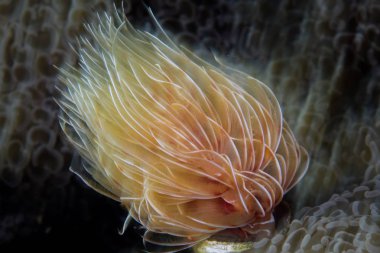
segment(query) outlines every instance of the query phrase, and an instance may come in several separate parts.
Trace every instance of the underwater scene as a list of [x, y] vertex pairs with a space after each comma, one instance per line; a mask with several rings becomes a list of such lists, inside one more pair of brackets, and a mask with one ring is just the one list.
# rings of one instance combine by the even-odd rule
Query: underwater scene
[[114, 0], [0, 0], [0, 252], [92, 252], [111, 253], [163, 252], [202, 253], [274, 253], [345, 252], [380, 253], [380, 2], [375, 0], [352, 1], [348, 0]]

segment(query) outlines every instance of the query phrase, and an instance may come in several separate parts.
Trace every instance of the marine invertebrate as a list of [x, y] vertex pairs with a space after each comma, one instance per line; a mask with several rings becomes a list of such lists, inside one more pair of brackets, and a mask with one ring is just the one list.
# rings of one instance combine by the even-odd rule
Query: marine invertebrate
[[302, 178], [308, 166], [308, 155], [304, 148], [299, 145], [287, 124], [283, 119], [280, 107], [273, 93], [261, 82], [246, 74], [223, 65], [217, 67], [202, 60], [186, 49], [177, 47], [162, 30], [163, 40], [151, 34], [134, 29], [125, 17], [120, 15], [110, 16], [105, 14], [99, 18], [99, 24], [85, 26], [93, 42], [86, 38], [81, 39], [80, 68], [71, 67], [61, 70], [62, 81], [66, 86], [60, 104], [62, 109], [61, 124], [63, 130], [85, 160], [83, 166], [73, 168], [88, 184], [101, 193], [121, 202], [129, 210], [129, 215], [147, 228], [144, 239], [149, 242], [171, 246], [177, 249], [188, 247], [226, 228], [240, 228], [248, 232], [252, 231], [257, 223], [270, 221], [273, 208], [280, 202], [284, 194]]

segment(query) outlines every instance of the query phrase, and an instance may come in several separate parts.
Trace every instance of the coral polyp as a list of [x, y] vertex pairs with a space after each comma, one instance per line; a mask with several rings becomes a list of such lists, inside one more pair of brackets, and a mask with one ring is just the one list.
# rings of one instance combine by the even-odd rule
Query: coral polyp
[[[284, 194], [292, 188], [305, 174], [308, 164], [308, 155], [304, 148], [299, 145], [283, 117], [279, 104], [274, 95], [265, 84], [246, 74], [223, 65], [217, 66], [202, 60], [188, 50], [175, 45], [162, 30], [162, 40], [149, 33], [134, 29], [124, 16], [117, 14], [113, 16], [101, 15], [98, 24], [86, 26], [90, 37], [81, 39], [79, 66], [61, 69], [61, 80], [66, 85], [59, 103], [62, 109], [61, 126], [71, 142], [85, 161], [82, 166], [73, 168], [88, 184], [101, 193], [121, 202], [132, 217], [146, 228], [145, 240], [155, 243], [186, 247], [225, 229], [238, 228], [249, 231], [258, 223], [270, 220], [273, 209], [282, 199]], [[169, 242], [162, 238], [162, 233], [178, 238], [175, 242]]]

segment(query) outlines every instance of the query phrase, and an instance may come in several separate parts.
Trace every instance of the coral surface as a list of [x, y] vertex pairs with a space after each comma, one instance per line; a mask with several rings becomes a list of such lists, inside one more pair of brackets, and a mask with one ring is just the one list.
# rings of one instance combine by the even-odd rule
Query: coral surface
[[[360, 250], [370, 252], [378, 252], [379, 223], [378, 218], [379, 200], [377, 196], [379, 189], [380, 162], [379, 157], [380, 95], [380, 4], [375, 0], [355, 1], [336, 0], [300, 1], [283, 0], [221, 1], [166, 0], [162, 1], [145, 1], [146, 5], [151, 6], [158, 20], [175, 41], [193, 49], [204, 57], [210, 57], [210, 49], [226, 63], [232, 64], [270, 85], [281, 105], [286, 119], [300, 142], [311, 153], [311, 166], [303, 181], [286, 196], [293, 217], [283, 230], [275, 232], [275, 236], [256, 243], [254, 247], [273, 252], [307, 252], [332, 250], [338, 252]], [[72, 176], [68, 169], [74, 152], [61, 133], [57, 119], [58, 108], [53, 99], [58, 95], [55, 86], [59, 85], [56, 68], [64, 62], [74, 64], [79, 60], [69, 44], [76, 48], [76, 36], [84, 33], [83, 22], [92, 20], [97, 10], [111, 10], [112, 1], [64, 1], [6, 0], [0, 2], [0, 200], [0, 252], [14, 252], [24, 246], [45, 251], [54, 249], [54, 245], [62, 245], [62, 249], [72, 250], [74, 247], [99, 252], [132, 252], [136, 245], [136, 224], [132, 224], [124, 236], [119, 236], [116, 230], [126, 215], [121, 207], [93, 193]], [[133, 24], [143, 30], [155, 31], [144, 5], [139, 1], [127, 1], [123, 2], [126, 14]]]

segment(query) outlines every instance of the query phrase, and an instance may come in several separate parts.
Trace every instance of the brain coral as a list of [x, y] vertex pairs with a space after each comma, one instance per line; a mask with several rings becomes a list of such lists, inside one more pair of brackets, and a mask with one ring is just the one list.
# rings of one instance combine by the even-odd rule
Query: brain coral
[[59, 107], [53, 99], [58, 94], [54, 86], [59, 85], [56, 68], [52, 65], [60, 66], [64, 62], [75, 62], [76, 58], [75, 53], [69, 53], [69, 44], [75, 41], [76, 36], [82, 29], [83, 19], [88, 18], [92, 15], [92, 10], [104, 10], [110, 7], [110, 3], [99, 1], [41, 1], [7, 0], [0, 3], [0, 155], [0, 245], [22, 236], [40, 232], [49, 228], [54, 221], [48, 217], [56, 216], [63, 211], [62, 205], [56, 200], [67, 195], [63, 189], [69, 185], [71, 176], [68, 167], [70, 165], [72, 152], [65, 138], [61, 138], [57, 117]]
[[69, 158], [67, 154], [70, 153], [65, 140], [61, 140], [58, 132], [57, 117], [58, 108], [53, 98], [57, 93], [54, 86], [58, 85], [56, 76], [57, 72], [53, 65], [59, 66], [64, 62], [75, 62], [75, 55], [66, 53], [70, 43], [75, 41], [75, 37], [81, 30], [83, 19], [90, 16], [90, 9], [99, 10], [108, 8], [106, 4], [94, 0], [90, 6], [86, 1], [75, 1], [66, 5], [57, 1], [53, 1], [47, 6], [34, 1], [3, 1], [0, 5], [1, 25], [1, 45], [2, 59], [0, 63], [1, 70], [0, 75], [1, 81], [0, 92], [1, 96], [0, 113], [1, 132], [0, 139], [0, 178], [4, 183], [14, 187], [18, 185], [26, 174], [32, 180], [42, 184], [48, 178], [60, 172]]

